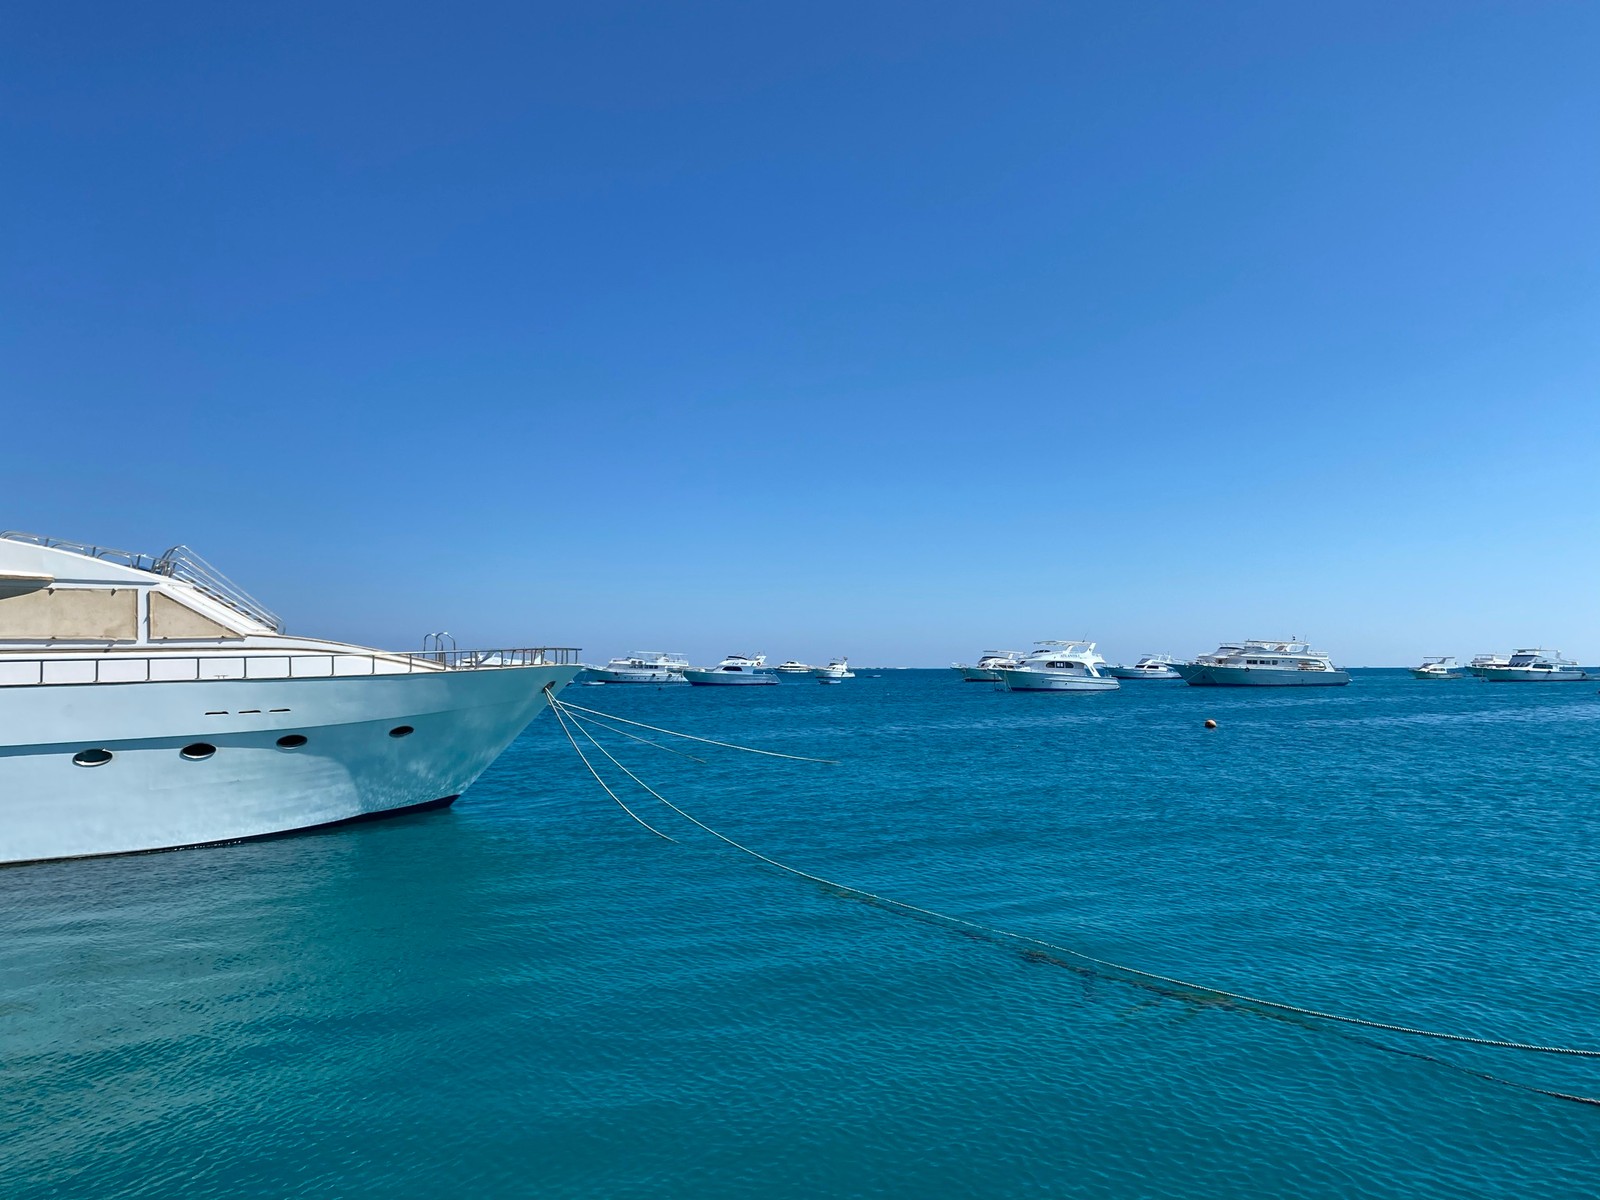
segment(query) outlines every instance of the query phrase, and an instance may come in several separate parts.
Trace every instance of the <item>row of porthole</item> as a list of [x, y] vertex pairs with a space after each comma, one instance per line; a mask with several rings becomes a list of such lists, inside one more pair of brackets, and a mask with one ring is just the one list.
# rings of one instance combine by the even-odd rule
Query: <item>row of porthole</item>
[[[101, 748], [93, 748], [80, 751], [73, 756], [73, 763], [80, 766], [91, 767], [105, 765], [115, 757], [111, 751]], [[182, 747], [179, 751], [180, 758], [190, 761], [202, 761], [211, 757], [217, 752], [217, 747], [211, 743], [197, 742]], [[296, 749], [307, 744], [308, 737], [298, 734], [288, 734], [277, 739], [276, 746], [285, 749]], [[402, 738], [414, 732], [414, 726], [402, 725], [389, 730], [390, 738]]]

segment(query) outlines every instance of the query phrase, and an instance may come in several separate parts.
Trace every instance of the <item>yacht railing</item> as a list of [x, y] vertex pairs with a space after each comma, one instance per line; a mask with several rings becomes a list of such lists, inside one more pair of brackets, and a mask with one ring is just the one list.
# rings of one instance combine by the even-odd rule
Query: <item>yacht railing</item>
[[0, 652], [0, 687], [54, 685], [332, 678], [480, 670], [537, 666], [578, 666], [578, 647], [533, 647], [516, 649], [441, 651], [423, 654], [374, 652], [209, 653], [202, 655], [109, 653], [95, 656], [59, 656], [15, 657]]

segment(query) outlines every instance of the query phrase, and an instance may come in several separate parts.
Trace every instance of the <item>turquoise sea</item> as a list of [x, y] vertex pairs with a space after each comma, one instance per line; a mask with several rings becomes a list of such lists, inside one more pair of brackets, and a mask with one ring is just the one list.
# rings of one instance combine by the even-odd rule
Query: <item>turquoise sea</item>
[[[1592, 1197], [1600, 1186], [1600, 1109], [1516, 1086], [1600, 1096], [1600, 1061], [1423, 1041], [1142, 987], [794, 877], [727, 848], [633, 788], [618, 795], [677, 843], [651, 836], [596, 787], [546, 713], [452, 810], [236, 847], [0, 869], [0, 1197], [39, 1197], [899, 1197]], [[1348, 689], [1222, 691], [1144, 682], [1102, 695], [1009, 695], [935, 671], [888, 671], [829, 688], [803, 680], [760, 689], [573, 687], [567, 700], [715, 738], [840, 761], [834, 767], [692, 748], [704, 764], [612, 737], [615, 754], [698, 819], [757, 851], [829, 879], [1134, 966], [1258, 996], [1405, 1025], [1560, 1046], [1600, 1047], [1600, 699], [1595, 686], [1419, 682], [1398, 671], [1361, 671]]]

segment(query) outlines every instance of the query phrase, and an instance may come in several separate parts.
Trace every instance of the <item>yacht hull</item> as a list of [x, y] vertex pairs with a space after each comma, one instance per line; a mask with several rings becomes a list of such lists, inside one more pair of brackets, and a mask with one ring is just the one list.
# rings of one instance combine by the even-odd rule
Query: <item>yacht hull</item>
[[773, 673], [761, 673], [690, 669], [684, 672], [684, 677], [690, 684], [700, 686], [731, 686], [776, 685], [779, 681]]
[[663, 684], [684, 682], [680, 673], [662, 669], [641, 669], [637, 670], [596, 668], [585, 668], [586, 682], [597, 682], [627, 684]]
[[1411, 673], [1414, 678], [1426, 680], [1443, 680], [1464, 678], [1464, 673], [1459, 671], [1435, 672], [1413, 669]]
[[1578, 670], [1540, 671], [1505, 667], [1489, 667], [1481, 669], [1481, 677], [1490, 682], [1531, 682], [1536, 683], [1581, 682], [1589, 679], [1588, 673]]
[[989, 683], [996, 683], [1002, 681], [999, 671], [978, 668], [957, 666], [953, 668], [962, 678], [964, 682]]
[[1168, 669], [1160, 671], [1142, 670], [1129, 667], [1111, 667], [1108, 672], [1114, 677], [1121, 680], [1135, 680], [1176, 681], [1184, 678], [1176, 670]]
[[1179, 668], [1185, 681], [1191, 686], [1242, 687], [1279, 687], [1344, 686], [1350, 682], [1350, 675], [1343, 670], [1317, 671], [1255, 667], [1228, 667], [1189, 663]]
[[[0, 687], [0, 864], [148, 851], [239, 841], [448, 804], [461, 794], [545, 706], [546, 696], [570, 683], [578, 667], [511, 667], [373, 676]], [[83, 750], [109, 751], [110, 759], [97, 766], [77, 766], [73, 757]], [[188, 759], [180, 751], [198, 744], [216, 749], [204, 758]], [[87, 732], [71, 742], [61, 742], [58, 731], [67, 726]]]
[[1056, 675], [1043, 671], [1006, 670], [998, 672], [1007, 691], [1052, 692], [1095, 692], [1116, 690], [1121, 686], [1115, 678], [1077, 675]]

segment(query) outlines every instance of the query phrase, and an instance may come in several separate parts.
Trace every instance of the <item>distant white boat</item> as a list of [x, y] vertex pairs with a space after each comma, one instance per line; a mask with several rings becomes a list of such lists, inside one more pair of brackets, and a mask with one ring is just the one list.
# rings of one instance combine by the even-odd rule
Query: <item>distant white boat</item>
[[842, 682], [847, 679], [855, 678], [855, 674], [849, 670], [847, 658], [839, 657], [831, 660], [827, 666], [812, 668], [812, 673], [819, 683], [829, 684]]
[[1467, 667], [1468, 673], [1479, 678], [1484, 677], [1486, 670], [1492, 667], [1503, 667], [1509, 665], [1509, 660], [1507, 656], [1489, 653], [1476, 655], [1469, 663]]
[[1007, 691], [1106, 691], [1120, 688], [1119, 680], [1102, 670], [1106, 662], [1096, 651], [1094, 642], [1081, 641], [1043, 641], [1017, 666], [998, 669], [999, 679]]
[[810, 665], [794, 660], [788, 660], [773, 669], [779, 672], [789, 674], [805, 674], [814, 670]]
[[1183, 676], [1172, 666], [1173, 660], [1169, 655], [1144, 655], [1132, 667], [1119, 665], [1108, 667], [1109, 672], [1113, 677], [1123, 680], [1180, 680]]
[[1245, 642], [1222, 644], [1215, 652], [1175, 666], [1190, 686], [1342, 686], [1350, 683], [1350, 674], [1334, 666], [1325, 652], [1313, 649], [1305, 642], [1250, 640]]
[[1420, 679], [1461, 679], [1465, 674], [1454, 657], [1446, 656], [1426, 657], [1422, 663], [1412, 669], [1413, 677]]
[[778, 681], [772, 670], [765, 667], [765, 655], [749, 656], [733, 654], [714, 667], [702, 668], [688, 668], [683, 673], [688, 682], [695, 685], [776, 685]]
[[1515, 650], [1505, 665], [1485, 666], [1482, 677], [1490, 682], [1574, 682], [1589, 679], [1587, 673], [1575, 663], [1561, 657], [1559, 652], [1537, 648]]
[[1025, 656], [1021, 651], [996, 651], [990, 650], [984, 652], [976, 665], [952, 664], [952, 669], [956, 671], [965, 682], [978, 682], [999, 683], [1001, 679], [998, 672], [1002, 669], [1015, 667], [1021, 664]]
[[680, 652], [636, 651], [630, 655], [612, 659], [603, 667], [591, 667], [586, 670], [588, 681], [608, 683], [654, 684], [683, 682], [683, 672], [688, 666], [688, 661]]

